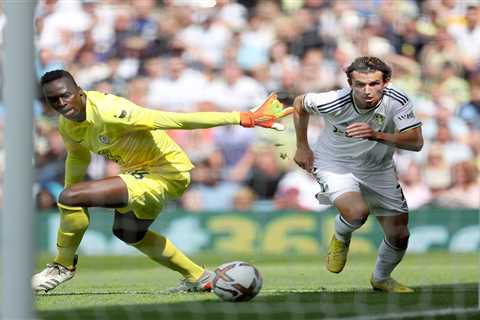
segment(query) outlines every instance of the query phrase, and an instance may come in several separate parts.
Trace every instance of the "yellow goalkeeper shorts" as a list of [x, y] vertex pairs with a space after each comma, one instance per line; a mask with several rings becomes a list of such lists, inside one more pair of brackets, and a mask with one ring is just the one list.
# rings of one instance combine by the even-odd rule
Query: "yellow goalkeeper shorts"
[[141, 169], [137, 169], [132, 171], [123, 172], [118, 176], [126, 183], [128, 190], [128, 206], [123, 208], [117, 208], [118, 212], [123, 213], [133, 211], [136, 217], [140, 219], [147, 219], [152, 220], [156, 218], [164, 206], [167, 200], [177, 198], [182, 195], [190, 184], [190, 172], [178, 172], [170, 173], [162, 172], [162, 168], [154, 167], [146, 167]]

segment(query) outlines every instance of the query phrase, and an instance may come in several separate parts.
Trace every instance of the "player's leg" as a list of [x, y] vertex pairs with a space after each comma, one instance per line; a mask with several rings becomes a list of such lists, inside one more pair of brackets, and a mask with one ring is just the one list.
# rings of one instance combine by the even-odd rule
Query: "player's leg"
[[126, 206], [128, 199], [128, 192], [127, 187], [120, 177], [115, 176], [104, 179], [91, 181], [86, 181], [75, 184], [67, 188], [60, 194], [58, 204], [60, 212], [60, 225], [57, 238], [57, 255], [54, 261], [68, 268], [72, 268], [74, 257], [84, 233], [88, 226], [89, 220], [88, 211], [87, 207], [103, 207], [112, 208]]
[[335, 232], [330, 243], [327, 256], [326, 265], [327, 269], [331, 272], [338, 273], [342, 271], [345, 265], [352, 234], [355, 230], [361, 227], [368, 217], [369, 209], [361, 193], [359, 183], [354, 175], [350, 173], [345, 174], [341, 174], [325, 170], [318, 170], [314, 169], [314, 175], [320, 186], [321, 192], [315, 195], [321, 204], [334, 204], [338, 212], [335, 221]]
[[115, 216], [112, 231], [115, 236], [126, 243], [133, 246], [156, 262], [180, 273], [189, 281], [194, 282], [200, 278], [204, 272], [204, 269], [193, 262], [179, 250], [175, 246], [170, 240], [161, 235], [149, 229], [154, 220], [138, 219], [132, 211], [121, 213], [115, 210]]
[[119, 238], [128, 244], [133, 246], [153, 260], [162, 265], [183, 275], [184, 279], [181, 284], [175, 291], [210, 291], [214, 274], [195, 263], [184, 254], [168, 239], [160, 234], [148, 229], [151, 224], [161, 211], [167, 199], [176, 197], [184, 192], [190, 180], [189, 173], [182, 173], [167, 175], [154, 173], [148, 169], [143, 171], [143, 176], [124, 174], [120, 175], [128, 186], [129, 194], [128, 209], [123, 208], [116, 211], [113, 229], [113, 233]]
[[397, 213], [396, 215], [384, 216], [376, 216], [383, 229], [385, 236], [379, 247], [377, 258], [374, 271], [371, 277], [371, 283], [373, 288], [380, 291], [404, 293], [413, 292], [413, 290], [399, 283], [391, 277], [391, 274], [394, 269], [400, 262], [402, 260], [408, 246], [409, 233], [408, 224], [408, 213]]
[[390, 275], [394, 269], [401, 261], [407, 249], [409, 236], [408, 221], [409, 220], [407, 203], [397, 179], [396, 173], [394, 169], [388, 169], [383, 171], [372, 172], [368, 177], [365, 177], [365, 184], [369, 188], [364, 193], [371, 209], [372, 214], [376, 216], [383, 230], [385, 236], [379, 247], [375, 269], [371, 277], [370, 281], [374, 289], [389, 292], [412, 292], [412, 289], [405, 286], [392, 279]]
[[118, 176], [114, 176], [103, 179], [90, 181], [84, 181], [73, 185], [63, 190], [59, 197], [59, 203], [73, 207], [94, 207], [117, 208], [126, 206], [128, 203], [129, 195], [129, 191], [124, 181]]
[[123, 180], [118, 177], [111, 177], [102, 180], [88, 181], [79, 183], [65, 189], [61, 194], [59, 198], [58, 205], [60, 213], [60, 224], [57, 236], [57, 254], [53, 263], [49, 264], [43, 271], [33, 276], [32, 281], [32, 286], [35, 291], [48, 291], [53, 289], [60, 284], [72, 278], [75, 274], [76, 256], [77, 250], [89, 223], [88, 207], [102, 206], [107, 207], [121, 207], [126, 205], [128, 198], [128, 190]]
[[354, 231], [362, 226], [366, 221], [369, 214], [369, 210], [368, 206], [360, 192], [345, 192], [336, 198], [334, 204], [339, 213], [336, 218], [335, 225], [335, 235], [337, 239], [345, 243], [349, 243], [353, 232]]
[[337, 197], [334, 202], [335, 206], [339, 212], [336, 217], [335, 222], [335, 233], [331, 240], [328, 251], [326, 264], [327, 270], [334, 273], [338, 273], [342, 271], [346, 263], [351, 237], [353, 232], [364, 224], [368, 217], [369, 212], [368, 207], [364, 200], [360, 192], [345, 192]]

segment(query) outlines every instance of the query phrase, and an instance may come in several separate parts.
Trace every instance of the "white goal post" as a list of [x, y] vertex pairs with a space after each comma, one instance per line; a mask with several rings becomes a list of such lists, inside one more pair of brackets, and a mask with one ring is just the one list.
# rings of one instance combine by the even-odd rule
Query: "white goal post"
[[33, 298], [30, 281], [34, 265], [34, 224], [32, 187], [33, 183], [33, 121], [32, 116], [35, 87], [34, 58], [33, 15], [36, 1], [3, 1], [7, 20], [4, 34], [3, 79], [3, 101], [6, 107], [5, 130], [5, 149], [4, 206], [2, 211], [1, 230], [1, 239], [2, 261], [1, 268], [2, 300], [1, 315], [2, 319], [14, 320], [19, 319], [35, 319], [35, 314], [33, 310]]

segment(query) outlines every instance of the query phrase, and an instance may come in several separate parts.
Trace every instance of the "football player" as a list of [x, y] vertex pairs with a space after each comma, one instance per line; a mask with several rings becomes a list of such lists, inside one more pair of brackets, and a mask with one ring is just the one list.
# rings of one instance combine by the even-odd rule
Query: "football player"
[[[179, 250], [167, 238], [149, 229], [168, 199], [176, 198], [183, 194], [190, 182], [190, 171], [193, 167], [185, 152], [163, 131], [169, 129], [186, 129], [207, 128], [226, 125], [240, 125], [248, 128], [259, 126], [281, 130], [282, 126], [277, 120], [293, 112], [293, 108], [284, 108], [273, 93], [261, 106], [246, 112], [216, 112], [174, 113], [143, 108], [122, 97], [94, 91], [84, 91], [79, 87], [70, 73], [62, 69], [45, 73], [41, 79], [41, 88], [48, 105], [60, 114], [59, 127], [67, 152], [65, 167], [65, 188], [59, 197], [60, 223], [57, 240], [57, 256], [42, 272], [33, 275], [32, 286], [35, 291], [49, 291], [73, 277], [76, 271], [77, 250], [90, 221], [88, 207], [114, 208], [113, 234], [126, 243], [134, 247], [158, 263], [181, 273], [185, 279], [172, 291], [211, 291], [212, 273], [192, 261]], [[83, 181], [90, 159], [91, 151], [119, 164], [122, 170], [119, 175], [92, 181]]]
[[[334, 235], [329, 246], [326, 264], [328, 270], [335, 273], [341, 272], [345, 265], [351, 237], [353, 232], [364, 224], [370, 214], [374, 214], [381, 225], [385, 236], [379, 248], [376, 264], [370, 279], [373, 289], [389, 292], [412, 292], [412, 289], [398, 282], [391, 277], [391, 273], [403, 258], [408, 245], [409, 234], [408, 223], [408, 207], [397, 178], [392, 157], [396, 147], [413, 151], [421, 151], [423, 144], [421, 123], [415, 115], [411, 101], [405, 93], [391, 84], [391, 68], [377, 57], [359, 57], [345, 70], [350, 87], [339, 90], [317, 93], [306, 93], [295, 98], [294, 103], [295, 111], [294, 116], [297, 144], [297, 148], [294, 159], [299, 166], [315, 176], [320, 186], [320, 191], [316, 196], [321, 204], [333, 204], [339, 212], [336, 218]], [[307, 132], [310, 114], [324, 117], [325, 126], [315, 146], [311, 148], [307, 139]]]

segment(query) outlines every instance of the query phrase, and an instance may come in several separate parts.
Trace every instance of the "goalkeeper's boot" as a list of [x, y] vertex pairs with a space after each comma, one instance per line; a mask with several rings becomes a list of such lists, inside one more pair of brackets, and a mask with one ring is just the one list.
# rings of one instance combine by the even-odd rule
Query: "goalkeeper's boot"
[[32, 288], [36, 293], [45, 292], [45, 293], [56, 288], [59, 285], [71, 279], [75, 274], [75, 267], [79, 258], [75, 254], [73, 266], [74, 265], [73, 269], [69, 269], [61, 264], [55, 263], [47, 264], [47, 266], [44, 270], [39, 273], [35, 274], [32, 278]]
[[377, 291], [381, 291], [391, 293], [410, 293], [414, 292], [414, 290], [398, 282], [391, 277], [390, 277], [385, 280], [379, 281], [375, 280], [373, 274], [371, 275], [370, 281], [372, 288]]
[[346, 263], [349, 246], [350, 242], [346, 243], [336, 239], [335, 235], [333, 235], [332, 239], [329, 246], [327, 258], [326, 265], [327, 270], [334, 273], [340, 273], [343, 269]]
[[173, 293], [197, 292], [210, 292], [213, 287], [213, 280], [215, 276], [215, 273], [206, 269], [205, 270], [199, 279], [193, 282], [186, 279], [182, 279], [179, 284], [179, 285], [175, 287], [168, 290], [168, 292]]

